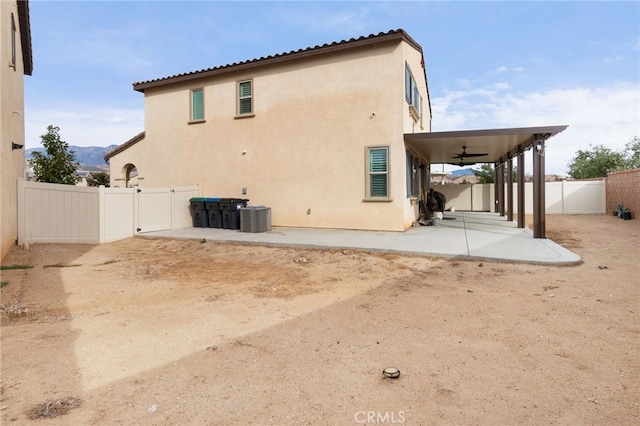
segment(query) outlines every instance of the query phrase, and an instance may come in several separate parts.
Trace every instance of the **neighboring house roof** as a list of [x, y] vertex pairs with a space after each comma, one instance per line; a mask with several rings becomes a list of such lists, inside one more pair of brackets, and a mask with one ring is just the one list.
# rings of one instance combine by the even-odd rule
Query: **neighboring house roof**
[[105, 161], [108, 161], [112, 157], [117, 154], [125, 150], [131, 146], [141, 141], [145, 138], [145, 133], [144, 131], [140, 133], [114, 149], [106, 153], [104, 156]]
[[386, 33], [382, 32], [375, 35], [363, 36], [329, 44], [318, 45], [297, 50], [249, 60], [191, 72], [140, 82], [133, 83], [133, 89], [143, 93], [145, 89], [217, 75], [246, 69], [315, 56], [348, 49], [371, 45], [383, 42], [395, 40], [401, 40], [408, 43], [421, 53], [423, 52], [421, 46], [414, 40], [402, 29], [387, 31]]
[[19, 21], [21, 43], [24, 69], [24, 75], [32, 75], [33, 68], [32, 49], [29, 12], [29, 7], [28, 0], [18, 0], [17, 5]]

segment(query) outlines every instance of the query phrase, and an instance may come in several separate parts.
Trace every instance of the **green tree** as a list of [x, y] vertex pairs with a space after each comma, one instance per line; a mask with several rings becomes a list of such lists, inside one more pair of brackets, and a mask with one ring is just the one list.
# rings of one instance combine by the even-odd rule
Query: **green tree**
[[493, 164], [488, 163], [484, 163], [480, 165], [480, 169], [474, 169], [473, 171], [474, 175], [478, 178], [478, 184], [495, 183], [495, 172]]
[[632, 141], [628, 143], [625, 147], [625, 169], [631, 169], [640, 168], [640, 138], [636, 136]]
[[[495, 168], [493, 164], [489, 163], [482, 163], [479, 170], [475, 169], [473, 171], [474, 175], [478, 178], [478, 184], [495, 183]], [[513, 178], [513, 182], [517, 182], [517, 166], [513, 166], [513, 170], [512, 172]], [[505, 172], [505, 179], [507, 177]]]
[[104, 172], [89, 172], [86, 177], [87, 181], [87, 185], [91, 187], [97, 187], [103, 185], [106, 187], [110, 187], [110, 177], [108, 173]]
[[576, 154], [568, 165], [568, 172], [569, 176], [575, 179], [586, 179], [591, 178], [606, 177], [607, 173], [626, 168], [627, 162], [623, 153], [614, 151], [602, 145], [590, 146], [589, 150], [578, 150]]
[[50, 124], [47, 128], [47, 133], [41, 136], [42, 143], [45, 148], [45, 153], [37, 152], [33, 152], [29, 165], [33, 168], [34, 176], [36, 181], [41, 182], [75, 185], [79, 180], [77, 173], [78, 164], [75, 160], [75, 151], [69, 151], [69, 145], [60, 139], [59, 128]]

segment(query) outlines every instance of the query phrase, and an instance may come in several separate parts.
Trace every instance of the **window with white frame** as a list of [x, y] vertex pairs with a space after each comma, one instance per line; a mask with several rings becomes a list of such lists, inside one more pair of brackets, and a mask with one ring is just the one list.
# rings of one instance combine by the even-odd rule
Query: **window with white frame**
[[409, 105], [411, 114], [416, 122], [421, 118], [422, 113], [421, 108], [421, 97], [415, 80], [410, 69], [409, 65], [405, 61], [405, 96], [406, 100]]
[[237, 82], [237, 86], [238, 97], [237, 100], [237, 116], [244, 116], [253, 115], [254, 112], [253, 107], [253, 87], [252, 80], [245, 80]]
[[388, 147], [367, 147], [367, 180], [366, 199], [389, 199], [389, 172], [388, 155], [389, 151]]
[[190, 114], [190, 122], [200, 122], [204, 121], [204, 89], [200, 88], [190, 90], [190, 99], [191, 103]]

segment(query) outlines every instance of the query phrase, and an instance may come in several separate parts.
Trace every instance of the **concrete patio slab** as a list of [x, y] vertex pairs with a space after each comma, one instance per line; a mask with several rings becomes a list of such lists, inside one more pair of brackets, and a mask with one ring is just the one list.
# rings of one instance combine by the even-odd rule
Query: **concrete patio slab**
[[404, 232], [395, 232], [302, 228], [273, 228], [272, 231], [261, 233], [248, 233], [232, 230], [209, 228], [185, 228], [139, 234], [138, 237], [151, 238], [206, 239], [212, 241], [231, 242], [290, 247], [351, 249], [442, 257], [487, 260], [542, 264], [568, 265], [581, 263], [581, 257], [548, 239], [534, 239], [532, 230], [517, 228], [516, 222], [508, 221], [496, 213], [474, 212], [446, 212], [445, 217], [438, 226], [424, 226], [411, 228]]

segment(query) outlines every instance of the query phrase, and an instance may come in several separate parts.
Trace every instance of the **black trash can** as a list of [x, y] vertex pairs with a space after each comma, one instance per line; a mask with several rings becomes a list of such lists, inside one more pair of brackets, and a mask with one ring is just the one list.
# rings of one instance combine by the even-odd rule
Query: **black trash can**
[[192, 219], [192, 223], [193, 227], [208, 227], [209, 225], [207, 213], [205, 203], [205, 198], [201, 197], [194, 197], [189, 200], [190, 202], [190, 211]]
[[247, 206], [248, 199], [227, 198], [223, 198], [219, 200], [222, 217], [222, 228], [227, 229], [240, 230], [240, 209]]
[[207, 211], [208, 221], [208, 226], [211, 228], [222, 228], [222, 214], [220, 206], [220, 202], [221, 198], [210, 198], [205, 198], [204, 203]]

